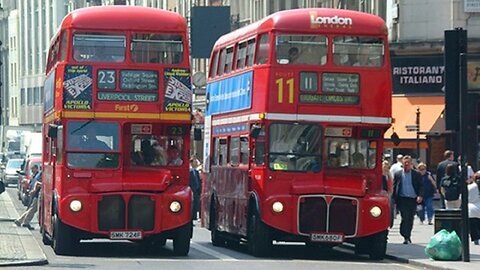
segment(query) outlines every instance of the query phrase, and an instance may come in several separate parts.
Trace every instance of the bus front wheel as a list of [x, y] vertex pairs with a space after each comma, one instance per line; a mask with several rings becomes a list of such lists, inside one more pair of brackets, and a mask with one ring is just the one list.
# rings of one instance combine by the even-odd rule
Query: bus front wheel
[[190, 240], [192, 235], [193, 225], [192, 227], [192, 222], [189, 222], [178, 230], [174, 239], [173, 240], [173, 251], [176, 256], [187, 256], [189, 252], [190, 246]]
[[368, 238], [369, 248], [367, 252], [371, 260], [380, 260], [384, 259], [386, 253], [387, 243], [387, 237], [388, 231], [386, 230], [371, 236]]
[[53, 217], [53, 237], [52, 245], [54, 252], [58, 255], [68, 255], [70, 254], [75, 243], [74, 242], [73, 233], [68, 226], [61, 221], [56, 214]]
[[248, 247], [249, 251], [253, 256], [258, 257], [262, 257], [267, 256], [272, 247], [272, 240], [270, 236], [268, 227], [262, 222], [260, 216], [257, 211], [253, 211], [253, 213], [250, 217], [248, 227], [248, 236], [247, 234], [248, 242]]

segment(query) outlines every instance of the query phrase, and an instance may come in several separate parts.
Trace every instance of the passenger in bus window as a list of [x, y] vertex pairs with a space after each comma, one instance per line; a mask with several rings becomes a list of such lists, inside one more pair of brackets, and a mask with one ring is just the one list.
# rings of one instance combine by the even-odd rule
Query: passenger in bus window
[[183, 164], [183, 160], [181, 159], [181, 155], [179, 149], [175, 146], [171, 146], [167, 149], [168, 165], [179, 166]]
[[307, 151], [307, 142], [305, 137], [304, 136], [300, 136], [297, 141], [296, 143], [293, 147], [292, 152], [295, 153], [306, 153]]
[[288, 54], [289, 64], [296, 63], [299, 57], [299, 49], [296, 47], [292, 47], [288, 50]]
[[361, 46], [358, 50], [357, 56], [356, 57], [357, 61], [352, 65], [355, 66], [375, 66], [375, 64], [370, 58], [370, 52], [371, 54], [369, 47], [365, 46]]
[[330, 154], [328, 158], [328, 161], [327, 162], [329, 167], [339, 167], [340, 165], [340, 160], [338, 156], [334, 154]]
[[77, 47], [75, 47], [74, 50], [74, 60], [82, 62], [82, 61], [86, 61], [87, 60], [87, 56], [83, 51], [81, 48]]
[[154, 150], [151, 144], [149, 139], [145, 138], [147, 139], [143, 139], [141, 143], [141, 151], [143, 159], [145, 165], [151, 165], [154, 160], [154, 156], [155, 156]]
[[167, 161], [165, 150], [159, 143], [155, 141], [152, 145], [152, 146], [154, 150], [154, 159], [152, 163], [152, 165], [165, 165], [167, 164], [166, 160]]
[[365, 158], [363, 154], [359, 152], [356, 152], [352, 154], [352, 167], [355, 168], [366, 168], [365, 162]]

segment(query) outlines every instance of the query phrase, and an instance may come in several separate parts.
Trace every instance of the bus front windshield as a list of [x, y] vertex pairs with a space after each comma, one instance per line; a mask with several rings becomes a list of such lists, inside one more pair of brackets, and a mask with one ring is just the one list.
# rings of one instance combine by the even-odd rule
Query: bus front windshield
[[119, 127], [118, 123], [89, 121], [72, 121], [67, 124], [67, 130], [66, 141], [68, 166], [74, 168], [114, 168], [118, 167], [119, 159]]
[[298, 171], [311, 171], [316, 172], [320, 171], [322, 144], [321, 140], [322, 134], [320, 126], [313, 124], [281, 123], [272, 123], [269, 129], [269, 167], [273, 170]]

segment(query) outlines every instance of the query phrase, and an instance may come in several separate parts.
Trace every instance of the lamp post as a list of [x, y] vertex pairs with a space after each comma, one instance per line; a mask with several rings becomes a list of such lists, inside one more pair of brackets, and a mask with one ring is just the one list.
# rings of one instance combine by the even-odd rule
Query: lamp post
[[417, 107], [416, 114], [416, 153], [417, 161], [421, 160], [420, 159], [420, 109], [421, 108]]

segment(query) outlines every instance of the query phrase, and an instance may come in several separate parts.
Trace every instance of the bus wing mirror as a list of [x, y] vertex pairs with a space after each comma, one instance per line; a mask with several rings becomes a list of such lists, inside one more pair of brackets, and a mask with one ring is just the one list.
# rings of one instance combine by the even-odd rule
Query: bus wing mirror
[[57, 136], [57, 134], [58, 126], [53, 124], [50, 124], [48, 130], [48, 137], [52, 138], [56, 138]]
[[262, 128], [261, 125], [252, 125], [251, 131], [250, 132], [250, 136], [255, 139], [258, 137]]

